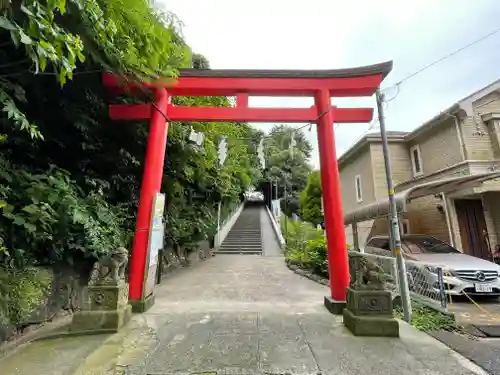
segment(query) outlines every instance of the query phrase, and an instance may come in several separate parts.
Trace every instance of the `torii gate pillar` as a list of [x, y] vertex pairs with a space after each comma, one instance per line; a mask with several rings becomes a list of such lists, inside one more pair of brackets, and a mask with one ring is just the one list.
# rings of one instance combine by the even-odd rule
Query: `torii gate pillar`
[[319, 118], [317, 124], [317, 132], [320, 164], [321, 182], [322, 186], [327, 249], [328, 253], [328, 267], [331, 296], [325, 296], [325, 305], [330, 312], [337, 314], [341, 314], [345, 306], [345, 291], [349, 283], [350, 276], [348, 264], [348, 258], [342, 208], [342, 200], [334, 134], [335, 107], [332, 107], [330, 94], [326, 89], [316, 92], [315, 102]]

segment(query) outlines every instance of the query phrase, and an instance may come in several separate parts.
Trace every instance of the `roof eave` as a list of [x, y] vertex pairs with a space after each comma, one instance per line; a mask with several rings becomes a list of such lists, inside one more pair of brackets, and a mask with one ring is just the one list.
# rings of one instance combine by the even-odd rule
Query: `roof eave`
[[443, 111], [438, 114], [429, 120], [407, 135], [405, 138], [406, 141], [410, 141], [414, 139], [423, 134], [434, 126], [439, 124], [459, 113], [462, 108], [459, 102], [457, 102], [450, 107]]
[[[338, 166], [340, 167], [358, 151], [368, 144], [374, 142], [380, 142], [381, 138], [380, 134], [371, 133], [366, 135], [357, 142], [342, 155], [337, 159]], [[390, 135], [387, 140], [390, 142], [398, 141], [403, 142], [405, 141], [405, 135]]]

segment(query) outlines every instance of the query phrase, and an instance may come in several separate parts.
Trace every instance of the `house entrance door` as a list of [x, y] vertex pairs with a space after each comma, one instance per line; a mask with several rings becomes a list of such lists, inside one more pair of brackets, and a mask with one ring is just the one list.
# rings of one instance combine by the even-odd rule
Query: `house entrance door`
[[477, 199], [462, 199], [460, 200], [456, 200], [455, 203], [461, 238], [464, 253], [483, 259], [492, 260], [491, 252], [488, 245], [486, 224], [485, 219], [484, 212], [481, 200]]

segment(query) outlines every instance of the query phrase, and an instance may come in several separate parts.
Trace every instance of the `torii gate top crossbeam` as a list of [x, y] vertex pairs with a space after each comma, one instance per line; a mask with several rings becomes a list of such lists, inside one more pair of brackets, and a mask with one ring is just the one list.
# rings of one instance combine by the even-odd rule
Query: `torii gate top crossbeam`
[[[339, 97], [350, 96], [371, 96], [392, 68], [392, 61], [379, 64], [356, 68], [327, 70], [202, 70], [190, 69], [180, 70], [178, 79], [167, 82], [158, 82], [149, 86], [162, 86], [167, 88], [170, 95], [177, 96], [235, 96], [239, 94], [248, 94], [254, 96], [313, 96], [319, 90], [328, 90], [331, 96]], [[120, 89], [120, 81], [114, 76], [106, 74], [103, 78], [105, 85], [111, 88]], [[129, 89], [134, 85], [129, 84]]]

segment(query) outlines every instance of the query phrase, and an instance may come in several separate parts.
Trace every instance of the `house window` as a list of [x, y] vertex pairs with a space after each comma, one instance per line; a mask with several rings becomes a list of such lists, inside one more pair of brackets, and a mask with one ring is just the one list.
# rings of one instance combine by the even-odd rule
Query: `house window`
[[401, 231], [403, 235], [406, 235], [410, 233], [410, 223], [408, 219], [404, 219], [402, 220]]
[[355, 177], [355, 181], [356, 199], [358, 203], [359, 203], [363, 201], [362, 194], [362, 190], [361, 177], [360, 175], [356, 175]]
[[412, 167], [414, 176], [418, 176], [423, 174], [421, 156], [420, 149], [418, 145], [411, 147], [410, 151], [411, 157]]

